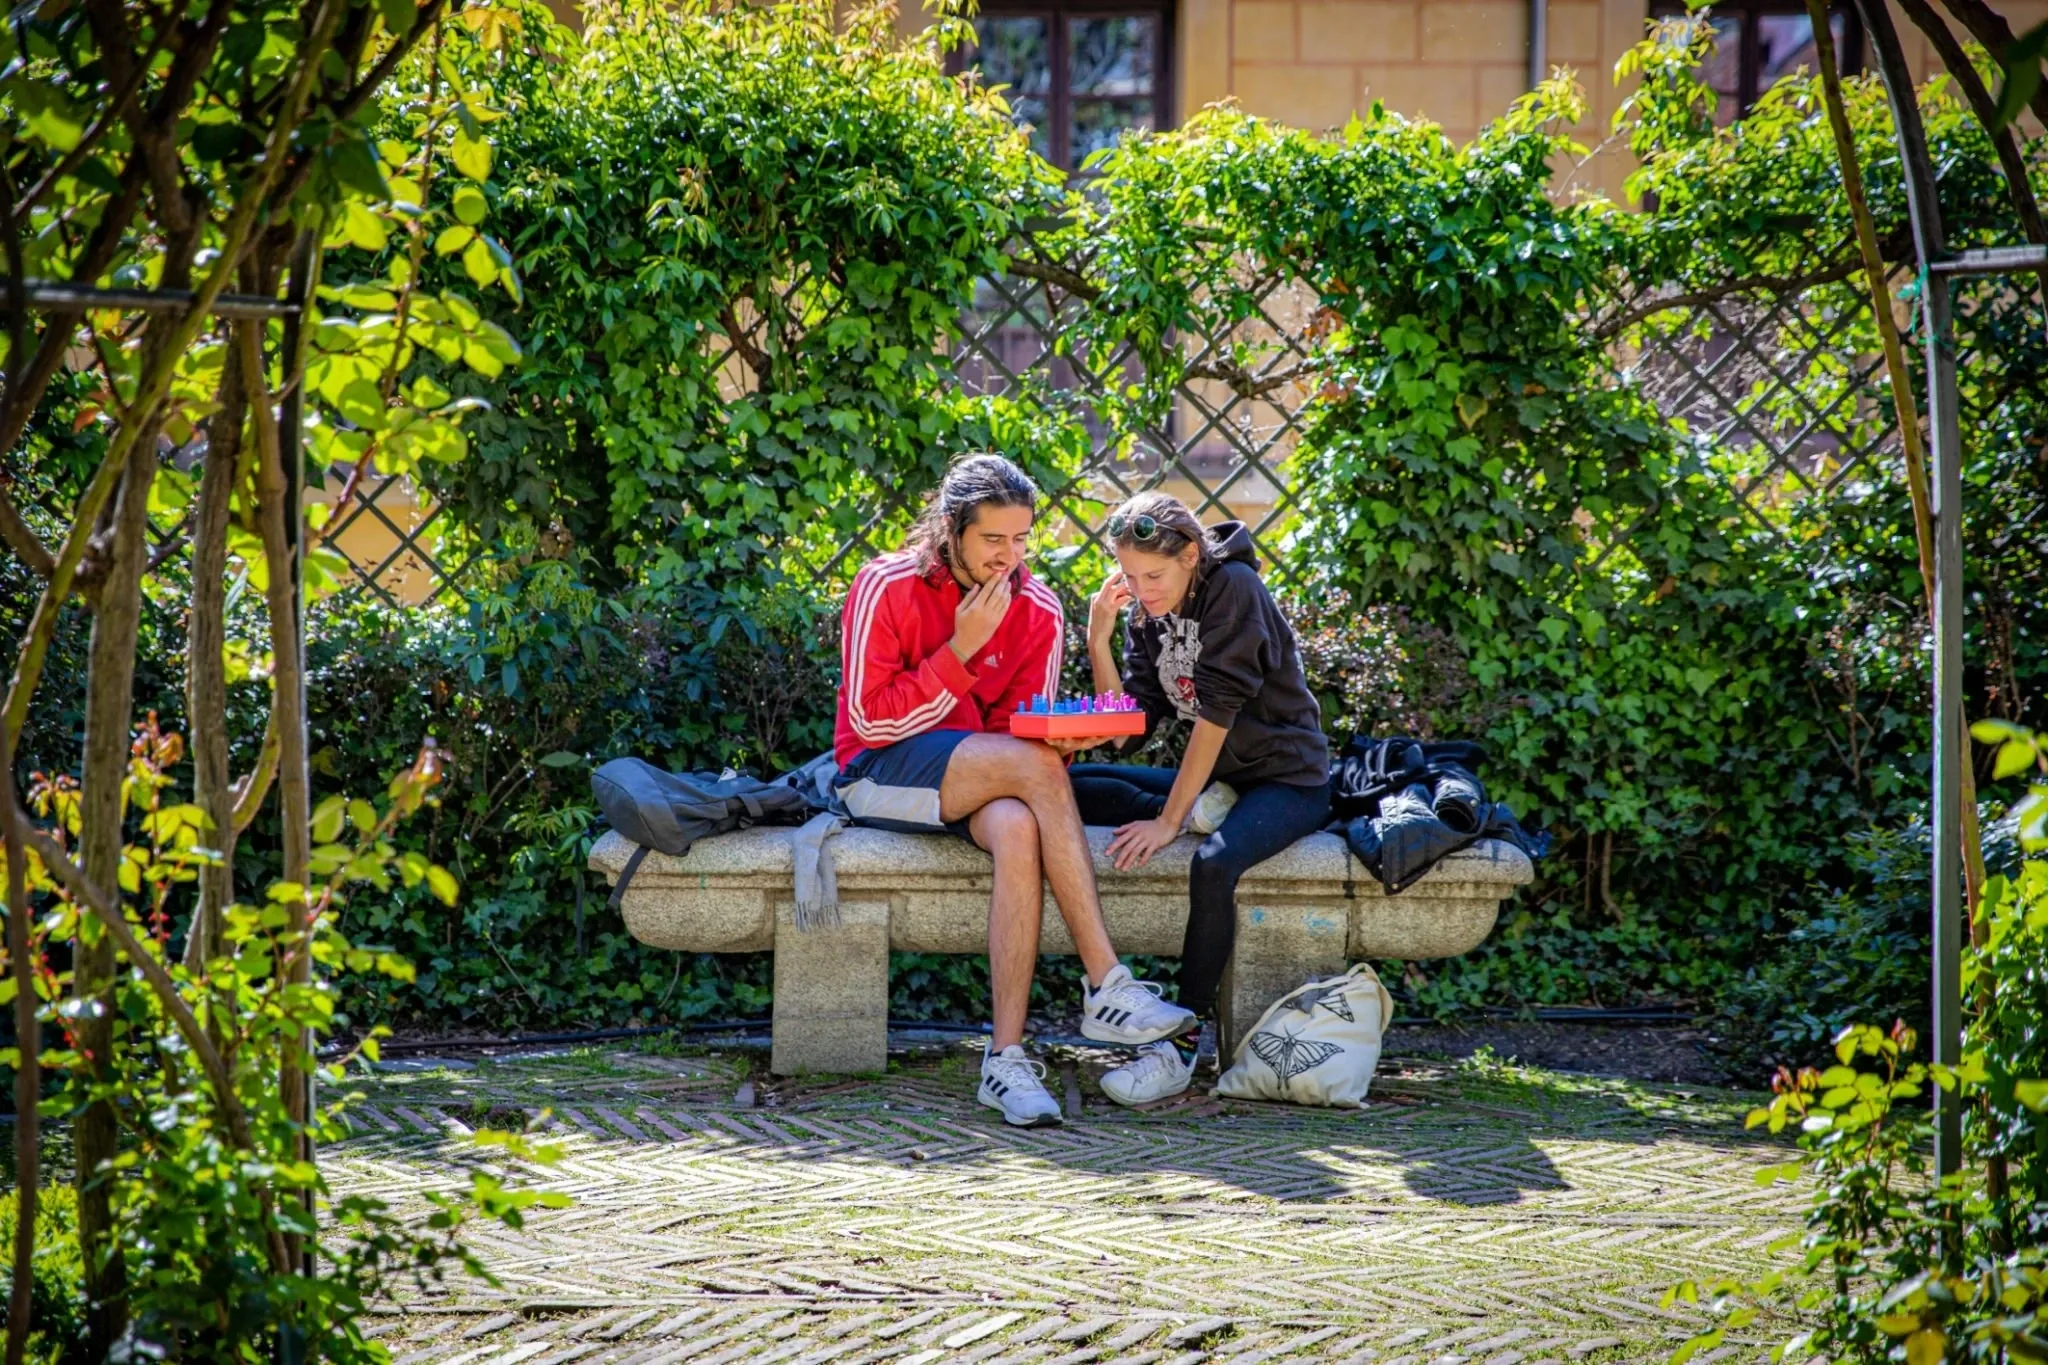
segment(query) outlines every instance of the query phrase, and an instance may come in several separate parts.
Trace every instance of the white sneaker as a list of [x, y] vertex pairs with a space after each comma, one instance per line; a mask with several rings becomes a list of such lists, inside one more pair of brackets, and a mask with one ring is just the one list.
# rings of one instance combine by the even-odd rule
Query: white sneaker
[[1101, 1079], [1101, 1089], [1115, 1101], [1126, 1106], [1142, 1105], [1181, 1093], [1189, 1087], [1193, 1068], [1183, 1060], [1179, 1048], [1169, 1039], [1143, 1046], [1133, 1061], [1105, 1073]]
[[1198, 798], [1190, 814], [1187, 827], [1191, 832], [1201, 835], [1213, 834], [1222, 824], [1238, 800], [1238, 793], [1228, 784], [1215, 781]]
[[1160, 1000], [1161, 985], [1137, 980], [1121, 963], [1112, 970], [1098, 989], [1089, 989], [1084, 976], [1083, 1035], [1093, 1041], [1131, 1046], [1153, 1042], [1188, 1031], [1196, 1018], [1190, 1011]]
[[1007, 1124], [1023, 1127], [1059, 1126], [1062, 1122], [1060, 1107], [1042, 1084], [1044, 1065], [1028, 1058], [1020, 1046], [1012, 1044], [1001, 1052], [985, 1054], [977, 1096], [981, 1104], [1001, 1111]]

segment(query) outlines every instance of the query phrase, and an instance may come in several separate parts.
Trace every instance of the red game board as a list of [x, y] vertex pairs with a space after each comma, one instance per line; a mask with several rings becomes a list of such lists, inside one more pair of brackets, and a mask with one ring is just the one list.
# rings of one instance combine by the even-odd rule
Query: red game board
[[1011, 732], [1020, 737], [1057, 740], [1100, 739], [1143, 735], [1146, 727], [1146, 716], [1142, 710], [1059, 714], [1023, 712], [1011, 716]]

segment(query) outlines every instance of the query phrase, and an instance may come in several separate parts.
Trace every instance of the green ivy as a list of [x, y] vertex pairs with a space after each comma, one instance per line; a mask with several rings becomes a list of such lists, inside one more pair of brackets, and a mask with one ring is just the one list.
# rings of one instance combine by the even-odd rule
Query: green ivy
[[611, 2], [587, 7], [581, 40], [558, 30], [552, 51], [508, 54], [474, 78], [488, 79], [515, 115], [494, 129], [490, 216], [529, 280], [539, 282], [521, 307], [502, 297], [485, 307], [526, 340], [527, 362], [497, 384], [454, 387], [489, 394], [495, 411], [478, 423], [475, 456], [439, 479], [439, 492], [480, 535], [578, 546], [595, 581], [695, 579], [770, 571], [792, 545], [836, 545], [862, 529], [887, 500], [932, 480], [953, 451], [996, 438], [1013, 450], [1033, 418], [1000, 401], [966, 399], [953, 391], [948, 343], [980, 277], [996, 270], [1023, 216], [1046, 206], [1057, 182], [993, 98], [946, 72], [935, 40], [897, 41], [890, 8], [864, 8], [840, 19], [825, 0], [758, 8], [692, 0], [681, 7]]

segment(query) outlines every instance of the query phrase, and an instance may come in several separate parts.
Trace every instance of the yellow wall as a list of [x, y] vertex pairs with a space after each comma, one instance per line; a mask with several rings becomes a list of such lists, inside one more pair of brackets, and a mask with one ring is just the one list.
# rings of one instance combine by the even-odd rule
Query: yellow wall
[[[1178, 15], [1177, 93], [1181, 119], [1209, 103], [1233, 96], [1246, 111], [1315, 130], [1335, 128], [1377, 99], [1399, 113], [1430, 118], [1461, 142], [1503, 111], [1526, 89], [1529, 15], [1527, 0], [1181, 0]], [[1614, 64], [1645, 32], [1647, 0], [1549, 0], [1547, 60], [1573, 70], [1588, 93], [1589, 116], [1578, 137], [1587, 146], [1599, 146], [1626, 91], [1613, 82]], [[1609, 148], [1578, 179], [1617, 198], [1631, 164], [1624, 149]], [[2019, 33], [2048, 16], [2048, 0], [1993, 0]], [[1894, 8], [1914, 70], [1923, 76], [1940, 66], [1918, 31]], [[905, 29], [921, 25], [917, 0], [906, 0]]]

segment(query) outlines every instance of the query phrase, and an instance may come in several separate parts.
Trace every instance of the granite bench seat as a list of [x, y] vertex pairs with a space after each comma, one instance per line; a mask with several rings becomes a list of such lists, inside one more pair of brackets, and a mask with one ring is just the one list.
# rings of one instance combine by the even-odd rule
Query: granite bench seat
[[[992, 865], [988, 854], [956, 838], [849, 828], [833, 840], [841, 909], [840, 926], [799, 931], [794, 922], [792, 828], [758, 827], [702, 840], [683, 858], [650, 852], [627, 887], [621, 904], [628, 931], [650, 946], [690, 952], [733, 953], [773, 950], [772, 1069], [776, 1074], [872, 1072], [886, 1067], [890, 950], [968, 954], [985, 952]], [[1271, 1001], [1311, 976], [1333, 974], [1360, 959], [1427, 959], [1461, 955], [1487, 938], [1501, 902], [1534, 874], [1527, 856], [1511, 845], [1487, 840], [1449, 857], [1399, 896], [1389, 897], [1338, 836], [1318, 832], [1251, 870], [1240, 884], [1238, 935], [1218, 1003], [1224, 1056]], [[1139, 869], [1119, 872], [1104, 855], [1111, 830], [1088, 829], [1109, 934], [1119, 952], [1174, 956], [1180, 952], [1187, 915], [1189, 863], [1199, 840], [1184, 835]], [[609, 831], [592, 849], [588, 865], [614, 882], [636, 846]], [[1055, 903], [1047, 893], [1040, 950], [1064, 955], [1074, 950]]]

